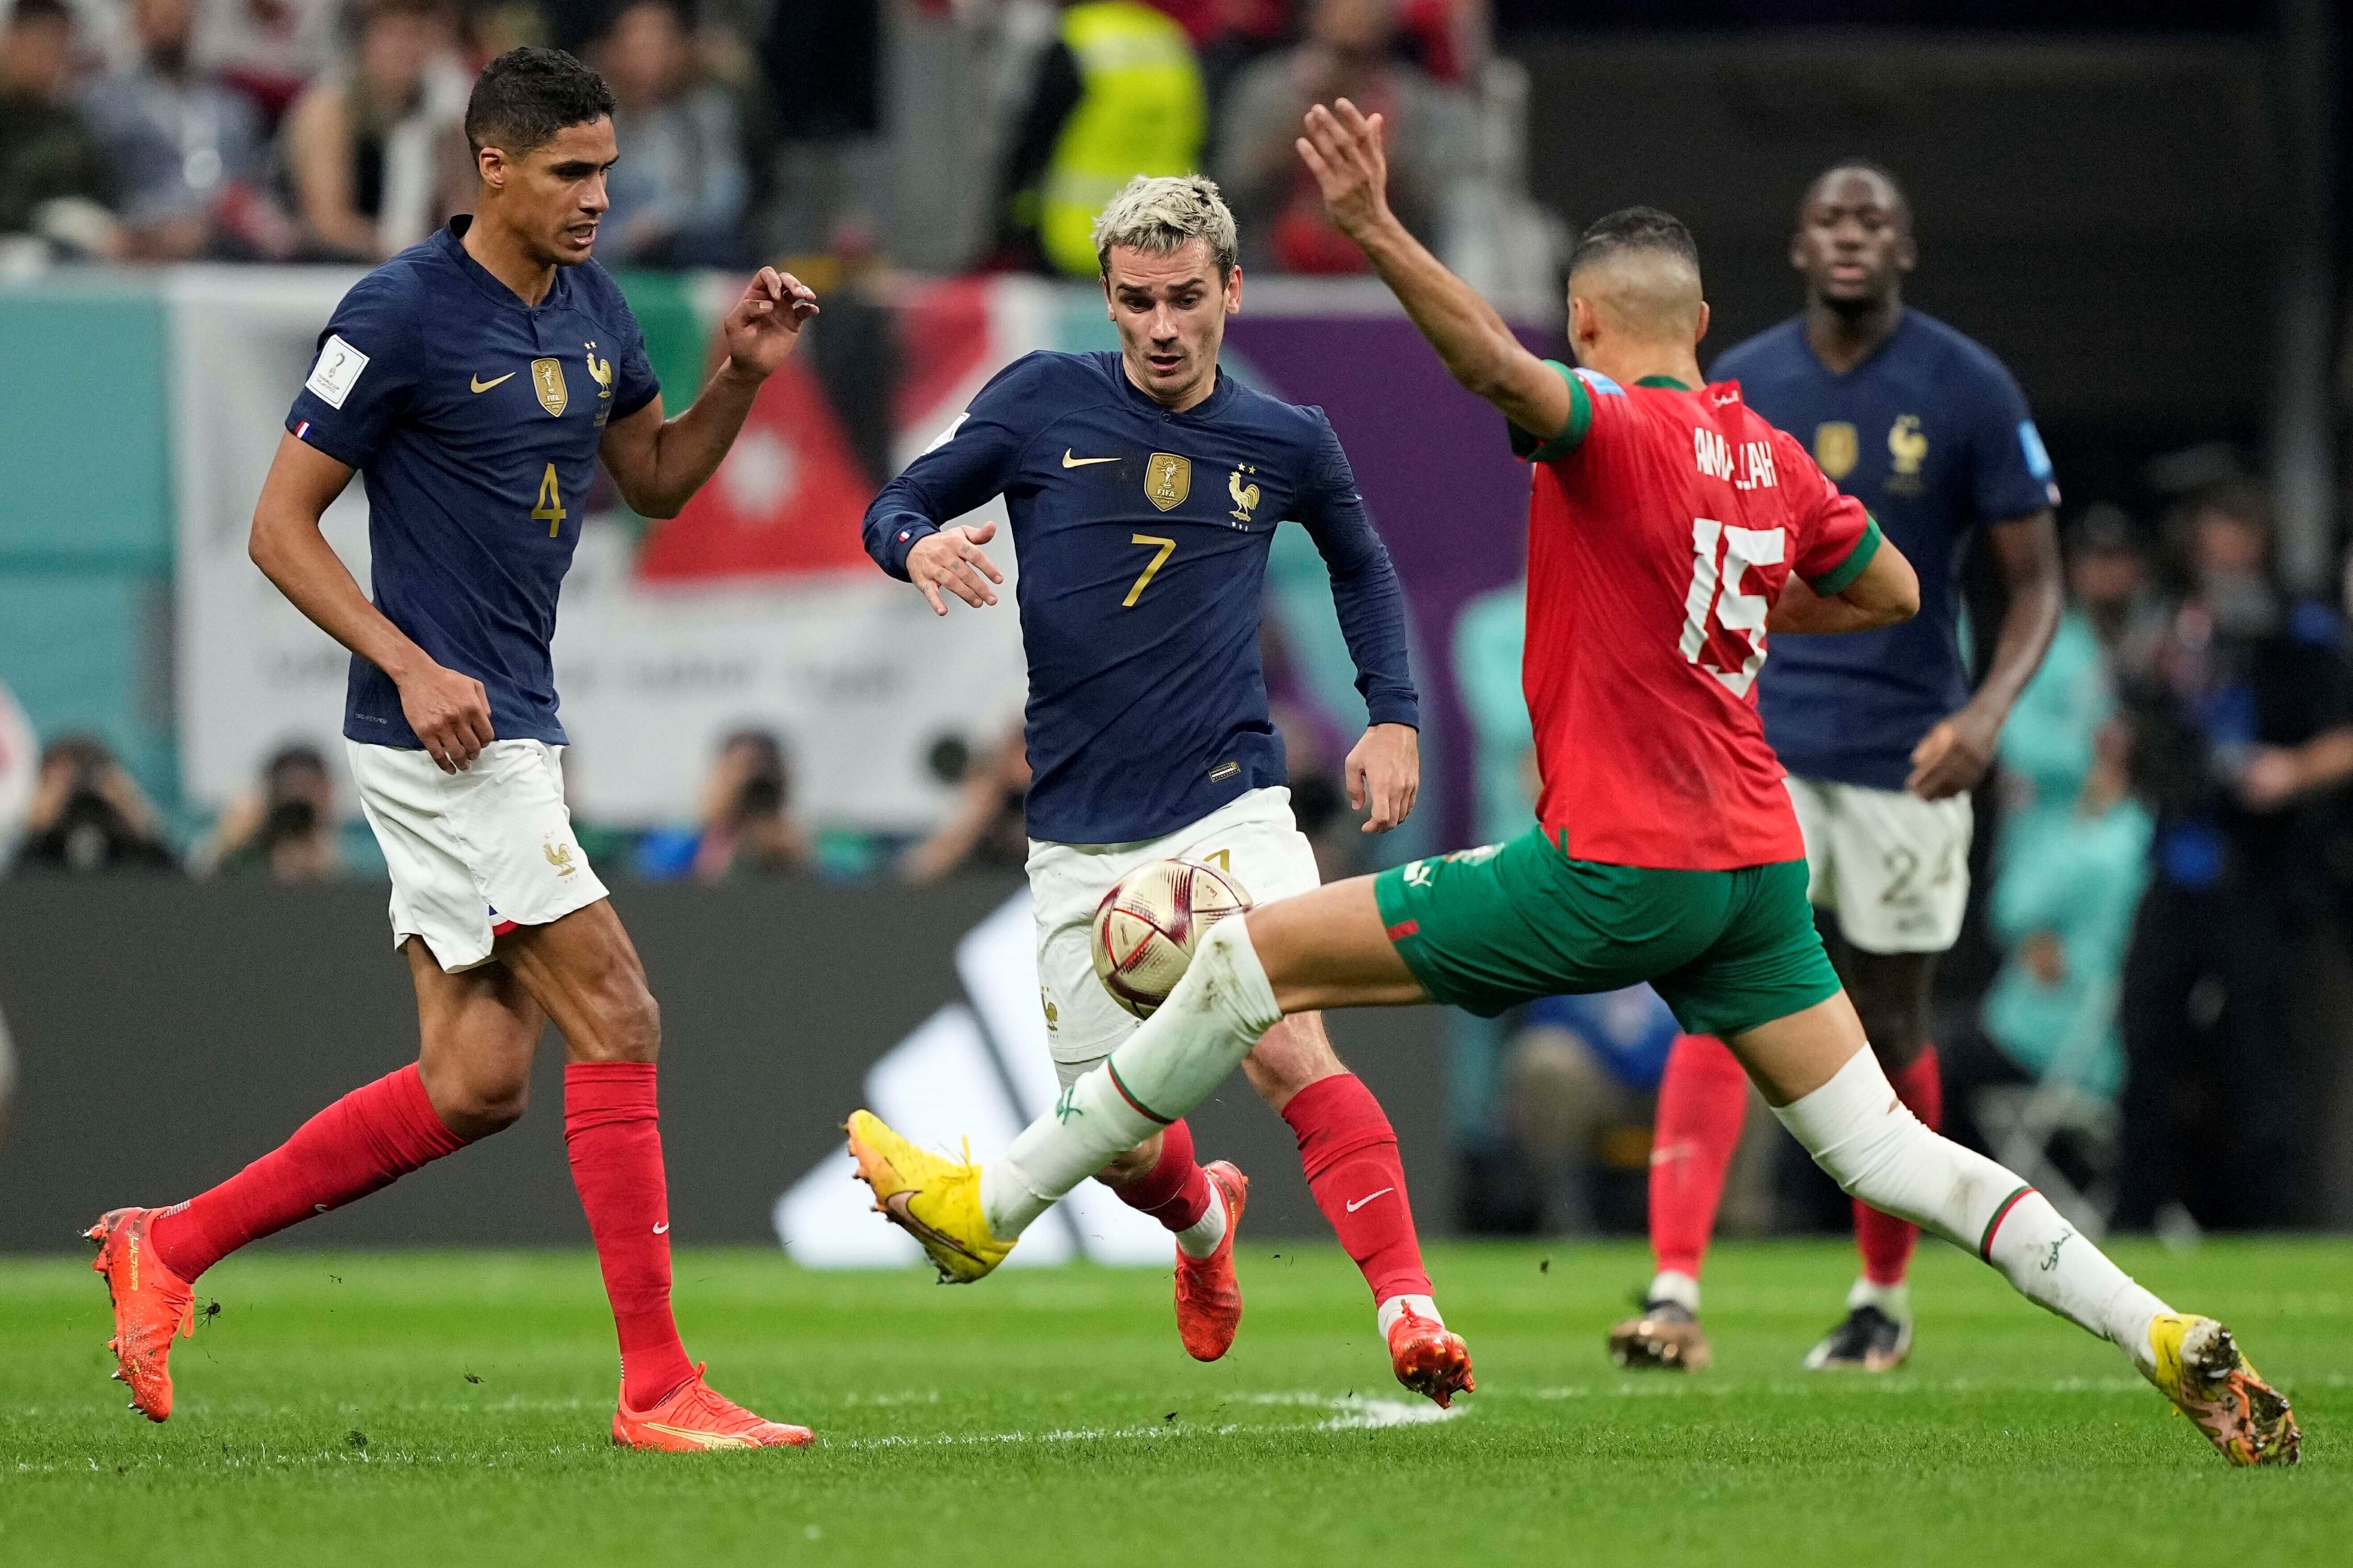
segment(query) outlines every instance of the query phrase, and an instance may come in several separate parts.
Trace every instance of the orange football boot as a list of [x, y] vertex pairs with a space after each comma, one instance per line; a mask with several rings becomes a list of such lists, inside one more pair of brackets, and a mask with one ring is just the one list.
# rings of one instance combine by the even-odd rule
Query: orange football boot
[[1175, 1275], [1175, 1306], [1180, 1335], [1187, 1353], [1199, 1362], [1218, 1361], [1231, 1346], [1240, 1321], [1243, 1301], [1232, 1261], [1234, 1244], [1247, 1200], [1249, 1179], [1229, 1162], [1219, 1161], [1203, 1168], [1222, 1201], [1227, 1217], [1227, 1228], [1216, 1249], [1208, 1258], [1196, 1259], [1177, 1249]]
[[92, 1268], [106, 1278], [111, 1300], [115, 1333], [107, 1344], [119, 1362], [114, 1378], [129, 1386], [132, 1407], [158, 1424], [169, 1418], [174, 1395], [167, 1362], [174, 1336], [194, 1335], [193, 1286], [175, 1276], [154, 1254], [147, 1237], [151, 1221], [160, 1211], [139, 1206], [110, 1210], [85, 1234], [99, 1248]]
[[717, 1394], [702, 1378], [705, 1363], [696, 1363], [696, 1375], [646, 1412], [630, 1409], [625, 1390], [619, 1400], [612, 1429], [612, 1443], [620, 1447], [675, 1452], [773, 1447], [808, 1447], [816, 1441], [809, 1428], [767, 1421]]
[[1436, 1321], [1419, 1315], [1408, 1307], [1391, 1326], [1387, 1335], [1396, 1377], [1404, 1387], [1432, 1398], [1441, 1409], [1449, 1408], [1454, 1393], [1476, 1391], [1470, 1354], [1462, 1339]]

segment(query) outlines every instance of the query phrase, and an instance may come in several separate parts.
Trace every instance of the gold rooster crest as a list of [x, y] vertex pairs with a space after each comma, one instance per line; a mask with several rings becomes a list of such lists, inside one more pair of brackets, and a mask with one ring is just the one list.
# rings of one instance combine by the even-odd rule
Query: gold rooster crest
[[1927, 454], [1929, 443], [1919, 428], [1919, 416], [1905, 414], [1898, 418], [1889, 432], [1888, 447], [1894, 463], [1894, 472], [1899, 475], [1917, 476]]
[[546, 860], [554, 868], [561, 878], [574, 875], [577, 868], [573, 863], [573, 850], [569, 844], [558, 844], [549, 839], [543, 845], [543, 851]]
[[1236, 469], [1229, 476], [1229, 494], [1234, 501], [1236, 510], [1230, 514], [1239, 521], [1246, 523], [1252, 521], [1251, 512], [1260, 505], [1261, 495], [1260, 488], [1254, 483], [1245, 486], [1240, 469]]
[[599, 397], [608, 399], [614, 395], [614, 372], [609, 359], [600, 360], [593, 352], [595, 344], [591, 344], [586, 356], [588, 372], [600, 389]]

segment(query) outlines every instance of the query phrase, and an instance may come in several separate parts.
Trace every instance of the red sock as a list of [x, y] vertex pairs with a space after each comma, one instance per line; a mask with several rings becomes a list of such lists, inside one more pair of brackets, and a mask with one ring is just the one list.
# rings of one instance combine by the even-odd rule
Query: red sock
[[1432, 1287], [1422, 1265], [1396, 1136], [1377, 1099], [1355, 1074], [1343, 1074], [1318, 1080], [1294, 1095], [1282, 1112], [1296, 1135], [1305, 1175], [1315, 1201], [1371, 1288], [1377, 1306], [1399, 1294], [1430, 1295]]
[[208, 1191], [155, 1217], [149, 1233], [156, 1256], [175, 1274], [191, 1282], [220, 1258], [248, 1243], [357, 1199], [462, 1146], [464, 1141], [440, 1122], [414, 1064], [345, 1095], [310, 1119], [284, 1143]]
[[[1862, 1260], [1864, 1277], [1874, 1285], [1892, 1286], [1905, 1282], [1919, 1233], [1914, 1224], [1886, 1215], [1856, 1199], [1853, 1207], [1857, 1247]], [[1933, 1043], [1927, 1043], [1909, 1065], [1891, 1077], [1899, 1098], [1930, 1131], [1940, 1131], [1942, 1108], [1941, 1077], [1937, 1053]]]
[[632, 1409], [648, 1410], [696, 1374], [680, 1341], [670, 1309], [671, 1269], [665, 1177], [658, 1117], [655, 1064], [629, 1062], [575, 1063], [565, 1072], [565, 1140], [574, 1179], [594, 1238], [616, 1323], [623, 1370], [623, 1393]]
[[1172, 1233], [1187, 1229], [1203, 1218], [1211, 1200], [1209, 1181], [1197, 1162], [1194, 1142], [1187, 1124], [1180, 1119], [1161, 1129], [1161, 1152], [1155, 1164], [1144, 1176], [1112, 1190], [1124, 1204], [1155, 1218]]
[[1696, 1280], [1713, 1229], [1729, 1163], [1739, 1142], [1746, 1112], [1747, 1079], [1736, 1058], [1715, 1037], [1685, 1035], [1674, 1041], [1659, 1091], [1649, 1177], [1648, 1226], [1657, 1270], [1682, 1272]]

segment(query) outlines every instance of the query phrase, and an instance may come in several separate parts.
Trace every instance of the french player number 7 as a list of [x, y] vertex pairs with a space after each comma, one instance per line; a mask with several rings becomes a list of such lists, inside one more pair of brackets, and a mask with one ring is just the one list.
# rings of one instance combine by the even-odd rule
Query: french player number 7
[[1133, 607], [1154, 577], [1176, 547], [1176, 542], [1170, 538], [1138, 533], [1132, 536], [1132, 544], [1157, 547], [1155, 552], [1123, 601], [1123, 607]]
[[[1693, 529], [1694, 564], [1679, 648], [1687, 662], [1701, 664], [1736, 697], [1746, 697], [1765, 660], [1765, 630], [1769, 605], [1762, 595], [1741, 592], [1740, 586], [1748, 568], [1780, 564], [1785, 558], [1786, 530], [1751, 530], [1695, 517]], [[1704, 660], [1712, 610], [1715, 623], [1746, 641], [1748, 651], [1738, 668], [1727, 671]]]

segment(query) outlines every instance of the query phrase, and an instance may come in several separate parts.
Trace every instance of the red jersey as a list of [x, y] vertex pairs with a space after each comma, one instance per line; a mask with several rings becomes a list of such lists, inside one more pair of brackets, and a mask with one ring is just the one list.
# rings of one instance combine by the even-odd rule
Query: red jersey
[[1554, 365], [1570, 383], [1573, 414], [1567, 430], [1543, 445], [1515, 430], [1515, 444], [1534, 463], [1524, 681], [1542, 778], [1538, 819], [1575, 858], [1643, 868], [1720, 870], [1801, 858], [1804, 841], [1755, 704], [1754, 683], [1767, 656], [1766, 616], [1794, 570], [1825, 595], [1844, 590], [1864, 568], [1880, 543], [1876, 527], [1860, 503], [1837, 492], [1799, 444], [1747, 409], [1734, 382], [1690, 391], [1661, 379], [1626, 389], [1597, 374]]

